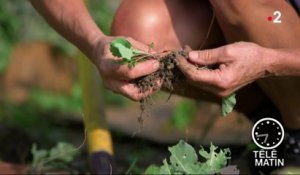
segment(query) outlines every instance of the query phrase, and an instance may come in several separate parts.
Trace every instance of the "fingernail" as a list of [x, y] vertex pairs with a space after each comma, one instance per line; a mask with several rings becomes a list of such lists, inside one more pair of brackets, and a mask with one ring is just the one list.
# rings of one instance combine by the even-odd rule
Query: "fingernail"
[[198, 52], [196, 51], [193, 51], [189, 52], [189, 57], [192, 59], [197, 59], [198, 57]]

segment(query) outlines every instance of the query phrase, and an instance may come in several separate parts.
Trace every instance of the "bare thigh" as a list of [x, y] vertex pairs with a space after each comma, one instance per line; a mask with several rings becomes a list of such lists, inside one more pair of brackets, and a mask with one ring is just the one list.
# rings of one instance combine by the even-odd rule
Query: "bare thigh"
[[[124, 0], [117, 11], [112, 27], [112, 35], [119, 36], [128, 36], [146, 44], [153, 42], [157, 51], [179, 49], [188, 44], [193, 49], [199, 49], [201, 45], [205, 42], [204, 48], [213, 48], [224, 44], [224, 39], [221, 31], [215, 20], [207, 42], [205, 41], [212, 18], [212, 13], [209, 1], [189, 0], [184, 1], [180, 0]], [[238, 96], [239, 103], [238, 108], [243, 112], [251, 112], [265, 97], [261, 90], [254, 84], [252, 84], [239, 91]], [[201, 98], [210, 101], [215, 101], [215, 97], [210, 96], [212, 99], [200, 95], [196, 95], [193, 97]], [[200, 89], [196, 89], [197, 94], [205, 94]]]

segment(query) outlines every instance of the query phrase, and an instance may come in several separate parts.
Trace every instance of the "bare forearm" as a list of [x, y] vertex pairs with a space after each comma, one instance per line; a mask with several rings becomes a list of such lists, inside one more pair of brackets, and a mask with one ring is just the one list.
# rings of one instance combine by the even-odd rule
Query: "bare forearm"
[[84, 4], [83, 0], [31, 0], [31, 2], [36, 9], [47, 21], [56, 31], [75, 45], [81, 50], [90, 58], [92, 58], [94, 48], [96, 45], [97, 40], [103, 36], [103, 34], [97, 26], [89, 14]]
[[[262, 59], [267, 59], [266, 71], [270, 72], [276, 76], [300, 76], [300, 38], [300, 27], [299, 18], [296, 12], [289, 3], [283, 0], [278, 0], [274, 1], [270, 0], [255, 0], [251, 1], [245, 0], [226, 0], [222, 1], [214, 0], [210, 0], [215, 8], [217, 16], [228, 42], [233, 42], [243, 40], [254, 42], [264, 47], [274, 49], [265, 49], [265, 53]], [[267, 20], [267, 17], [273, 14], [278, 9], [282, 14], [281, 19], [282, 23], [276, 24]]]
[[[261, 58], [265, 63], [267, 58], [270, 64], [266, 64], [265, 70], [276, 76], [276, 77], [261, 79], [257, 81], [259, 85], [272, 101], [280, 110], [284, 122], [288, 128], [299, 129], [300, 125], [300, 119], [299, 100], [300, 94], [299, 90], [300, 86], [300, 78], [284, 77], [279, 76], [292, 76], [299, 75], [299, 54], [298, 50], [300, 49], [300, 27], [299, 18], [295, 10], [284, 0], [228, 0], [218, 1], [220, 0], [210, 0], [215, 8], [217, 18], [228, 42], [242, 41], [250, 41], [258, 44], [266, 48], [273, 48], [268, 50], [268, 49]], [[268, 21], [267, 17], [273, 14], [273, 12], [279, 10], [282, 14], [281, 19], [282, 23], [276, 24]]]
[[269, 58], [265, 58], [270, 60], [270, 64], [267, 65], [267, 70], [272, 74], [276, 76], [300, 76], [300, 49], [269, 49], [269, 51], [267, 51], [266, 57], [270, 57]]

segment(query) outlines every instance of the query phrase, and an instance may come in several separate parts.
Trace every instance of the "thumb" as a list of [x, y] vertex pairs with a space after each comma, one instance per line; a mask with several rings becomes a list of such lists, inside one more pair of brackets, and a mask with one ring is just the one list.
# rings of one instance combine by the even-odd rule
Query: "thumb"
[[222, 48], [215, 48], [217, 49], [213, 49], [198, 51], [193, 51], [189, 52], [189, 60], [194, 63], [196, 64], [203, 65], [208, 65], [215, 64], [219, 62], [219, 60], [221, 53]]

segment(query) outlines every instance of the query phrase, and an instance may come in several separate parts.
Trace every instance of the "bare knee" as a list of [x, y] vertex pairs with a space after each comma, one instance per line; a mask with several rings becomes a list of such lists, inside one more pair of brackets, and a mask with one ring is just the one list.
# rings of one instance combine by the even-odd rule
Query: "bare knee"
[[[174, 0], [170, 1], [160, 0], [151, 1], [147, 0], [125, 0], [119, 8], [115, 16], [112, 28], [112, 34], [115, 35], [129, 36], [137, 40], [147, 44], [154, 42], [157, 50], [161, 50], [178, 49], [188, 45], [197, 50], [202, 44], [206, 37], [211, 20], [212, 14], [208, 3], [203, 1], [193, 0], [195, 1], [188, 1]], [[219, 43], [223, 42], [223, 38], [218, 26], [215, 26], [212, 31], [210, 40], [206, 42], [212, 47], [215, 45], [220, 45]]]
[[112, 29], [112, 35], [117, 36], [128, 36], [146, 44], [153, 42], [156, 48], [165, 49], [171, 49], [175, 48], [180, 47], [180, 44], [174, 35], [171, 30], [172, 26], [170, 19], [168, 15], [167, 10], [162, 0], [151, 1], [139, 0], [125, 0], [121, 5], [118, 10], [114, 18]]

